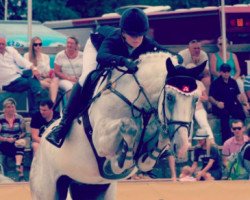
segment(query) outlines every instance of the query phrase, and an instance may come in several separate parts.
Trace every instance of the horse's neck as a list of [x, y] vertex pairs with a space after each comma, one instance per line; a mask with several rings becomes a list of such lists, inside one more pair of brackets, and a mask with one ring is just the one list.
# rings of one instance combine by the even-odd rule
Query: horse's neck
[[[166, 59], [172, 55], [165, 53], [161, 53], [151, 53], [143, 55], [139, 58], [140, 63], [138, 65], [139, 69], [135, 75], [138, 81], [138, 83], [132, 75], [126, 74], [119, 79], [118, 77], [122, 75], [122, 73], [116, 70], [113, 70], [111, 80], [109, 81], [114, 82], [114, 87], [126, 97], [130, 98], [131, 101], [135, 100], [140, 90], [140, 87], [142, 87], [149, 100], [151, 104], [156, 106], [161, 91], [165, 84], [165, 79], [167, 74], [166, 67]], [[137, 103], [147, 104], [143, 95], [140, 94], [140, 99]], [[106, 80], [101, 85], [98, 90], [99, 92], [102, 87], [103, 89], [108, 82], [107, 80]]]
[[145, 90], [146, 93], [149, 94], [150, 98], [155, 101], [158, 101], [158, 99], [160, 95], [160, 93], [165, 84], [165, 80], [167, 72], [166, 71], [165, 64], [165, 60], [163, 61], [160, 60], [157, 62], [153, 59], [149, 62], [142, 63], [141, 68], [136, 75], [137, 75], [139, 81], [142, 86]]

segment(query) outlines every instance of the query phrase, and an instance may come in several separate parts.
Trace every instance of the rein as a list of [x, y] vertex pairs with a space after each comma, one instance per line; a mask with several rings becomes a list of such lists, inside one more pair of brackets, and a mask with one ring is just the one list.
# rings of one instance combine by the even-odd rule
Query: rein
[[[109, 87], [106, 88], [108, 89], [126, 103], [131, 109], [132, 116], [135, 118], [142, 117], [143, 121], [143, 128], [142, 130], [140, 139], [135, 156], [134, 155], [135, 159], [139, 158], [141, 151], [142, 153], [143, 147], [143, 139], [145, 135], [146, 130], [148, 123], [153, 115], [155, 115], [158, 119], [157, 110], [152, 105], [144, 89], [140, 83], [138, 79], [135, 74], [132, 74], [133, 77], [135, 81], [139, 88], [139, 91], [137, 96], [135, 100], [132, 102], [126, 98], [123, 94], [113, 88], [112, 85], [113, 83], [118, 81], [125, 73], [124, 73], [116, 79], [112, 84], [110, 82]], [[151, 109], [145, 110], [147, 109], [137, 107], [135, 104], [136, 102], [139, 98], [141, 94], [145, 97], [146, 101], [148, 104], [150, 108]], [[140, 114], [137, 116], [135, 115], [134, 110], [137, 110]]]
[[[127, 73], [123, 73], [113, 81], [112, 82], [108, 82], [106, 86], [93, 97], [88, 104], [80, 113], [77, 118], [79, 119], [82, 115], [86, 112], [89, 107], [95, 100], [101, 96], [101, 94], [107, 90], [109, 90], [116, 95], [121, 99], [131, 108], [131, 112], [133, 116], [134, 117], [138, 117], [142, 116], [143, 124], [143, 128], [138, 146], [134, 158], [139, 158], [141, 151], [142, 153], [143, 147], [143, 141], [145, 134], [146, 128], [150, 119], [151, 119], [152, 115], [155, 115], [158, 119], [158, 115], [157, 109], [154, 108], [149, 100], [149, 99], [144, 90], [144, 89], [139, 82], [136, 76], [133, 73], [133, 76], [139, 88], [139, 92], [137, 97], [136, 98], [133, 102], [129, 101], [123, 94], [113, 88], [112, 85], [125, 75]], [[117, 175], [107, 174], [102, 170], [103, 163], [104, 163], [106, 159], [102, 157], [99, 157], [94, 146], [92, 138], [92, 128], [91, 126], [89, 127], [83, 127], [85, 128], [85, 132], [97, 160], [99, 170], [102, 177], [110, 179], [116, 179], [123, 178], [127, 175], [120, 174], [122, 175], [115, 174]], [[135, 104], [136, 102], [139, 98], [142, 93], [150, 107], [150, 109], [146, 110], [147, 109], [137, 107]], [[103, 80], [112, 73], [112, 69], [106, 71], [103, 75]], [[140, 114], [137, 116], [134, 115], [134, 110], [137, 110]], [[78, 120], [79, 124], [81, 122]]]

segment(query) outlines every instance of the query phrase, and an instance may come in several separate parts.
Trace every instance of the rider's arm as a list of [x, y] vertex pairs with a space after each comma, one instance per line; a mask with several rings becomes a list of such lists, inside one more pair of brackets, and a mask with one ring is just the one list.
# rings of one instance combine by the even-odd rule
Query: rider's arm
[[96, 69], [97, 65], [96, 57], [97, 55], [97, 51], [92, 42], [91, 41], [90, 37], [87, 41], [83, 51], [83, 68], [81, 77], [79, 79], [79, 84], [82, 86], [85, 81], [85, 80], [89, 73]]
[[125, 57], [121, 55], [123, 55], [126, 54], [128, 50], [125, 48], [127, 48], [122, 40], [123, 39], [118, 38], [108, 37], [103, 42], [99, 50], [98, 51], [97, 58], [97, 62], [102, 66], [124, 66], [125, 62]]

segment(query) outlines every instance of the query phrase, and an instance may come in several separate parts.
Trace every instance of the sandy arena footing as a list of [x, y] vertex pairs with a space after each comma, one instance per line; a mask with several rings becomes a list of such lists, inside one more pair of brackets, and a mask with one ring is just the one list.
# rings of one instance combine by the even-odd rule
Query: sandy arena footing
[[[154, 180], [124, 181], [118, 183], [117, 200], [212, 200], [210, 199], [219, 200], [234, 200], [238, 199], [243, 200], [250, 200], [250, 181], [220, 181], [198, 182], [172, 182], [162, 179], [158, 180]], [[0, 185], [0, 199], [13, 200], [31, 200], [30, 190], [29, 183], [8, 183]]]

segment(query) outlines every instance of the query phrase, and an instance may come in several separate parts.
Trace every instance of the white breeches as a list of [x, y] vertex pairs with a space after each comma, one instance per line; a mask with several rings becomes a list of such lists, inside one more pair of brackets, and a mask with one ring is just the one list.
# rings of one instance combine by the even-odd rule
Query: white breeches
[[89, 73], [96, 69], [97, 65], [98, 64], [96, 60], [97, 52], [97, 51], [89, 38], [86, 43], [83, 53], [83, 67], [82, 74], [79, 79], [78, 83], [81, 85], [82, 87], [85, 81], [85, 80]]

